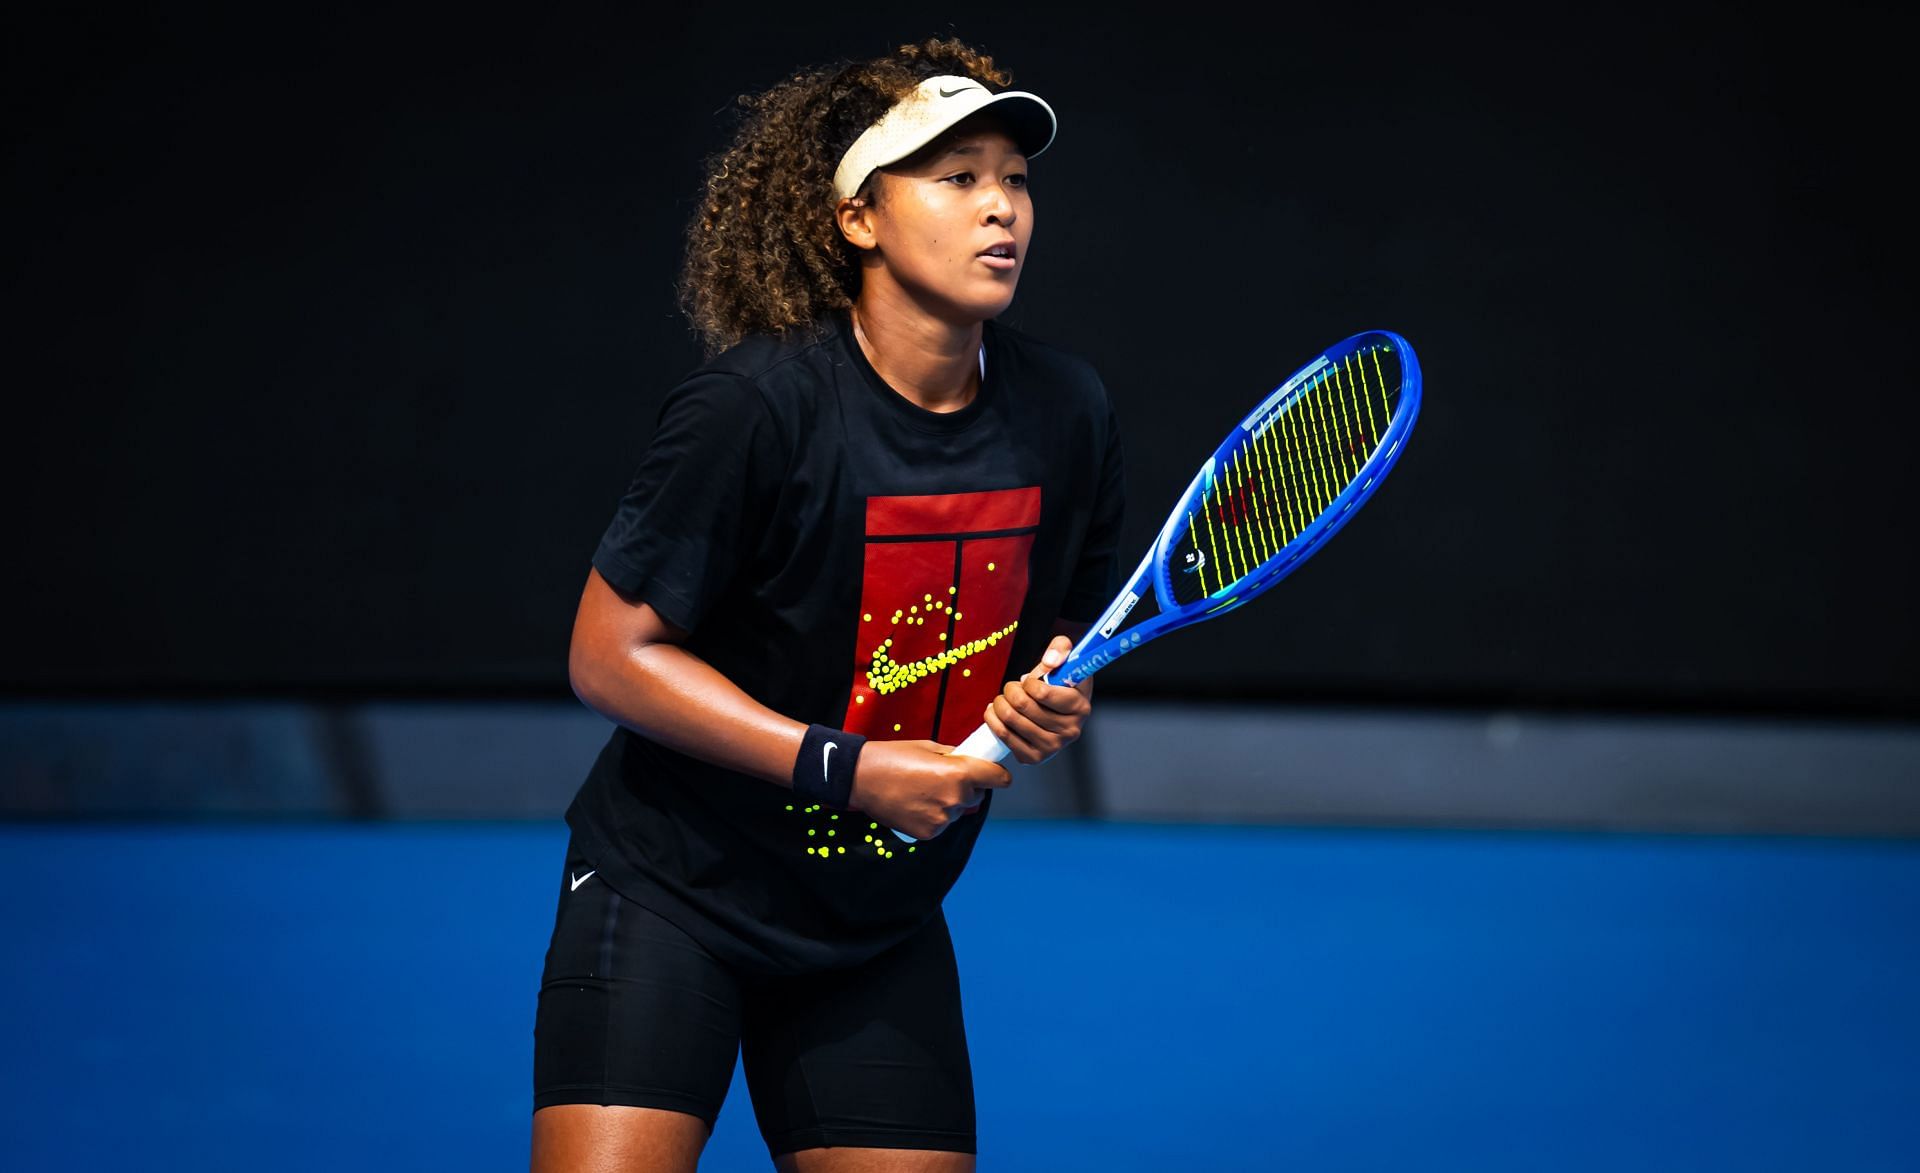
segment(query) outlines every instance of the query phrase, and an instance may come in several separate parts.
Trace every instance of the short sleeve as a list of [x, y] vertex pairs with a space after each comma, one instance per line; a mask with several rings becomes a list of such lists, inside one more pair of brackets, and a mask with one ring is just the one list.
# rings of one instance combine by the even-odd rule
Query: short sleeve
[[753, 383], [734, 375], [712, 373], [693, 376], [670, 392], [639, 466], [593, 556], [592, 564], [611, 585], [650, 604], [666, 621], [691, 632], [752, 556], [768, 525], [768, 515], [784, 474], [784, 459], [767, 406]]
[[1117, 420], [1103, 387], [1102, 398], [1105, 410], [1105, 440], [1091, 522], [1082, 543], [1080, 556], [1061, 607], [1061, 618], [1074, 622], [1094, 622], [1120, 588], [1119, 543], [1125, 492], [1121, 443]]

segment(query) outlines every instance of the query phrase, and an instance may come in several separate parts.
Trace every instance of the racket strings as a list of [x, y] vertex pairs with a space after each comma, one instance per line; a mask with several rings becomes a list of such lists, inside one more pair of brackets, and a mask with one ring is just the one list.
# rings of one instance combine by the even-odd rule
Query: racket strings
[[1389, 347], [1375, 346], [1347, 356], [1321, 370], [1266, 425], [1244, 439], [1213, 470], [1173, 556], [1175, 598], [1182, 604], [1223, 592], [1249, 578], [1307, 532], [1363, 473], [1395, 416], [1401, 366]]

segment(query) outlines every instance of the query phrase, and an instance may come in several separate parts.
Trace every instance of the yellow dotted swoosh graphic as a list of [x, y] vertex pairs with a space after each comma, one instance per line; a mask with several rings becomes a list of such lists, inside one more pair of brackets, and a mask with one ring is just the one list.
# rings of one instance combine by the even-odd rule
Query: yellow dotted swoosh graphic
[[883, 695], [908, 687], [994, 645], [1011, 634], [1018, 626], [1017, 620], [998, 631], [935, 655], [904, 663], [892, 660], [890, 653], [891, 638], [874, 650], [871, 667], [867, 674], [867, 684], [876, 692]]

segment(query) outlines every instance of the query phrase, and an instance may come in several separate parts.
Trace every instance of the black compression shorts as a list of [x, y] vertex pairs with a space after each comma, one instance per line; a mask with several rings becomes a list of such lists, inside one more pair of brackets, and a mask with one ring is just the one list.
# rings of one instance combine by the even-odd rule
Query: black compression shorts
[[800, 977], [766, 978], [738, 974], [716, 960], [674, 924], [609, 889], [570, 839], [552, 939], [546, 958], [535, 1023], [534, 1108], [576, 1103], [664, 1108], [697, 1115], [712, 1127], [731, 1082], [736, 1055], [741, 1055], [757, 1121], [772, 1156], [818, 1147], [864, 1147], [976, 1152], [974, 1099], [954, 954], [943, 912], [907, 940], [859, 966]]

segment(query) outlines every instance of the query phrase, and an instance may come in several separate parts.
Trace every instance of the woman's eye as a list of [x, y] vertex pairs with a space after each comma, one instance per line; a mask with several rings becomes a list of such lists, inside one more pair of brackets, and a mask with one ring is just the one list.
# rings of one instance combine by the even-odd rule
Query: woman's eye
[[[964, 186], [970, 184], [975, 178], [974, 173], [965, 172], [949, 176], [948, 181]], [[1024, 188], [1027, 184], [1027, 175], [1023, 173], [1013, 173], [1007, 177], [1006, 182], [1010, 185], [1017, 188]]]

